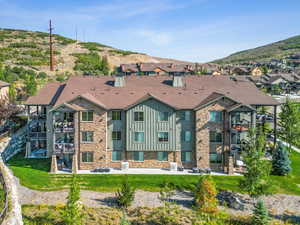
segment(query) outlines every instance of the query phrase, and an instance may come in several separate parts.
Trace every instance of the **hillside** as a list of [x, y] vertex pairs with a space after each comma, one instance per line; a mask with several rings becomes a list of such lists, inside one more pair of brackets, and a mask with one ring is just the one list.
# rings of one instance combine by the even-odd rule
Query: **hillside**
[[[84, 64], [94, 65], [101, 59], [106, 58], [108, 62], [111, 71], [113, 71], [114, 67], [124, 63], [151, 62], [182, 62], [177, 60], [154, 57], [141, 53], [122, 50], [118, 49], [98, 43], [92, 42], [77, 42], [74, 40], [58, 35], [54, 35], [54, 43], [56, 70], [55, 72], [49, 72], [49, 34], [42, 32], [35, 32], [22, 30], [4, 29], [0, 29], [0, 63], [5, 65], [14, 66], [18, 66], [38, 72], [45, 72], [50, 75], [55, 75], [58, 73], [83, 74], [86, 69]], [[92, 70], [92, 72], [100, 72], [102, 71]]]
[[297, 52], [300, 52], [300, 34], [299, 36], [295, 36], [290, 38], [263, 46], [252, 49], [241, 51], [233, 54], [225, 58], [214, 61], [214, 63], [225, 64], [232, 63], [236, 64], [245, 63], [252, 61], [260, 62], [265, 61], [269, 61], [272, 59], [282, 59], [287, 57]]

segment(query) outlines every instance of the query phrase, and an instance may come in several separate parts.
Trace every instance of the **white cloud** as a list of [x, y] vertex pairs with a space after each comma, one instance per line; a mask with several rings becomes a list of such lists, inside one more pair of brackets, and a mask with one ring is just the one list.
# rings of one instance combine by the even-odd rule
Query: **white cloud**
[[162, 46], [169, 45], [172, 41], [172, 35], [168, 33], [158, 31], [148, 30], [141, 30], [136, 32], [137, 35], [143, 38], [145, 38], [153, 44], [157, 45], [158, 46]]

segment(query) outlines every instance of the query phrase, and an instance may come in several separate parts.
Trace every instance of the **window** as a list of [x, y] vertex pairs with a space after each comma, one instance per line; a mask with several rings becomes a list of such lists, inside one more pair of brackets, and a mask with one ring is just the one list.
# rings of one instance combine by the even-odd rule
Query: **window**
[[88, 111], [86, 112], [82, 112], [82, 121], [86, 122], [90, 122], [93, 121], [93, 112], [92, 111]]
[[91, 152], [83, 152], [82, 155], [82, 162], [93, 162], [93, 153]]
[[184, 162], [190, 162], [191, 160], [191, 152], [181, 152], [181, 161]]
[[93, 142], [93, 134], [95, 134], [91, 131], [83, 131], [82, 134], [82, 142]]
[[121, 140], [121, 131], [112, 131], [112, 140]]
[[210, 153], [209, 158], [210, 156], [210, 163], [221, 163], [222, 161], [222, 154], [218, 153]]
[[144, 132], [135, 132], [134, 135], [134, 141], [136, 142], [140, 142], [138, 143], [144, 142]]
[[112, 161], [120, 161], [121, 159], [121, 151], [113, 151], [112, 154]]
[[221, 122], [222, 120], [222, 112], [220, 111], [211, 111], [209, 117], [209, 121], [212, 122]]
[[158, 135], [158, 141], [161, 142], [168, 142], [168, 132], [159, 132]]
[[189, 111], [183, 111], [181, 114], [181, 120], [190, 121], [191, 119], [191, 112]]
[[182, 134], [182, 141], [186, 142], [190, 142], [191, 140], [191, 131], [183, 131]]
[[210, 143], [222, 143], [222, 133], [220, 132], [214, 131], [210, 131], [209, 135], [210, 141]]
[[168, 121], [169, 113], [167, 112], [159, 112], [159, 121]]
[[158, 161], [168, 161], [168, 152], [159, 152], [158, 151], [157, 156]]
[[121, 111], [112, 111], [112, 120], [121, 120]]
[[144, 112], [134, 112], [134, 121], [144, 121]]
[[134, 156], [133, 154], [134, 158], [134, 161], [144, 161], [144, 152], [134, 152]]

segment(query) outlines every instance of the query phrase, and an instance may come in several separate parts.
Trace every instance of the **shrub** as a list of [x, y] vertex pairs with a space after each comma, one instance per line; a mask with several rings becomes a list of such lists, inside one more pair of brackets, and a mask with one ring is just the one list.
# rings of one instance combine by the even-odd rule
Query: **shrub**
[[276, 150], [273, 155], [272, 162], [272, 173], [275, 175], [284, 176], [288, 174], [291, 170], [291, 162], [289, 159], [289, 154], [282, 144], [279, 144]]
[[37, 48], [37, 45], [33, 42], [17, 42], [13, 43], [9, 44], [9, 46], [7, 47], [14, 48]]
[[116, 193], [117, 197], [117, 201], [118, 205], [127, 210], [131, 205], [134, 199], [135, 193], [135, 189], [129, 185], [128, 178], [126, 175], [125, 178], [122, 183], [121, 186], [120, 190]]
[[265, 206], [263, 201], [259, 200], [255, 206], [253, 213], [254, 214], [252, 220], [253, 225], [268, 225], [270, 220], [270, 218], [267, 210]]
[[213, 214], [217, 212], [218, 211], [217, 206], [217, 201], [216, 197], [217, 193], [216, 189], [215, 184], [212, 179], [211, 176], [200, 176], [200, 178], [195, 190], [194, 195], [194, 203], [196, 207], [197, 211], [205, 213]]

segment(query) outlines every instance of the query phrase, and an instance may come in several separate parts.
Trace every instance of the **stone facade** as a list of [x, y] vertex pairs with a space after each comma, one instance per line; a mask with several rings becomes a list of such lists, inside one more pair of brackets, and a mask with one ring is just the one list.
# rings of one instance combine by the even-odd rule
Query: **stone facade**
[[[196, 149], [195, 153], [196, 161], [195, 159], [196, 167], [201, 168], [211, 168], [209, 156], [209, 152], [221, 152], [225, 150], [222, 144], [211, 144], [209, 141], [209, 131], [219, 131], [223, 133], [223, 139], [224, 141], [224, 136], [227, 131], [224, 126], [229, 123], [228, 118], [225, 113], [225, 109], [235, 104], [234, 102], [226, 98], [223, 98], [218, 101], [212, 104], [200, 109], [196, 111], [196, 129], [195, 133], [196, 139], [195, 138], [196, 144]], [[210, 122], [209, 119], [210, 111], [221, 111], [223, 115], [223, 122]], [[220, 168], [222, 165], [213, 165], [214, 168]]]

